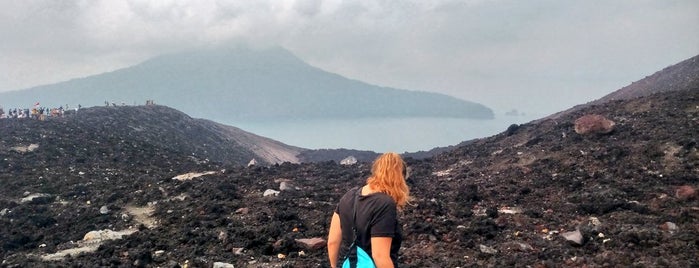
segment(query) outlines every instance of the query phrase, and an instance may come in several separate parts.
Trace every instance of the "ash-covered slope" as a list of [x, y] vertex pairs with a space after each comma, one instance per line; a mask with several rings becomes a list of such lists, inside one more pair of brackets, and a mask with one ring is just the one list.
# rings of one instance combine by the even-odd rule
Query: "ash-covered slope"
[[664, 68], [664, 69], [631, 84], [590, 103], [594, 105], [614, 100], [624, 100], [636, 98], [662, 92], [699, 88], [699, 55], [697, 55], [674, 65]]
[[648, 96], [656, 93], [683, 90], [690, 90], [699, 88], [699, 55], [693, 57], [668, 67], [631, 84], [594, 101], [585, 104], [581, 104], [567, 110], [556, 113], [543, 119], [554, 119], [592, 105], [598, 105], [617, 100], [629, 100], [640, 97]]
[[[699, 266], [699, 199], [696, 193], [699, 182], [699, 150], [696, 139], [699, 128], [699, 89], [661, 93], [641, 98], [587, 107], [553, 120], [525, 124], [490, 138], [478, 140], [429, 160], [407, 160], [412, 171], [408, 180], [414, 200], [401, 216], [405, 238], [399, 259], [402, 267], [688, 267]], [[285, 164], [250, 168], [218, 165], [168, 151], [124, 146], [122, 150], [143, 152], [139, 158], [124, 162], [97, 155], [80, 161], [62, 159], [67, 148], [50, 141], [33, 151], [9, 149], [26, 141], [17, 131], [8, 133], [0, 153], [0, 227], [1, 255], [5, 267], [79, 266], [210, 267], [215, 262], [231, 263], [238, 267], [328, 267], [322, 241], [317, 248], [303, 246], [297, 239], [325, 238], [332, 209], [345, 190], [362, 183], [369, 173], [369, 164], [345, 166], [329, 162], [310, 164]], [[574, 121], [586, 114], [599, 114], [617, 123], [609, 134], [579, 134], [574, 131]], [[91, 231], [107, 229], [132, 234], [94, 246], [93, 253], [76, 253], [79, 248], [95, 244]], [[208, 174], [189, 180], [176, 180], [172, 177], [193, 172]], [[45, 133], [40, 136], [46, 139], [56, 133]]]
[[[140, 151], [159, 152], [163, 154], [178, 154], [204, 161], [211, 161], [242, 165], [246, 164], [253, 158], [261, 164], [270, 164], [286, 162], [298, 162], [296, 155], [305, 149], [291, 146], [232, 127], [201, 119], [194, 119], [179, 111], [165, 106], [147, 105], [142, 106], [94, 107], [73, 112], [62, 118], [51, 118], [45, 121], [17, 119], [4, 119], [0, 125], [0, 129], [3, 137], [1, 146], [27, 146], [31, 144], [38, 144], [38, 150], [59, 150], [59, 157], [65, 161], [78, 161], [91, 162], [100, 157], [116, 162], [142, 161]], [[132, 155], [133, 151], [140, 154]]]

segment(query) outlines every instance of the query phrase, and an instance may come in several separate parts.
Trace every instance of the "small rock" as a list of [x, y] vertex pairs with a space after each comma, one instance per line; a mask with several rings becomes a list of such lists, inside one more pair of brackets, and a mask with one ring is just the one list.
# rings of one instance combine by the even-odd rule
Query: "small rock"
[[20, 199], [20, 203], [26, 203], [30, 202], [34, 203], [33, 201], [41, 202], [42, 203], [46, 203], [42, 201], [45, 201], [50, 202], [51, 196], [52, 195], [40, 193], [37, 193], [33, 194], [27, 194], [25, 198]]
[[340, 161], [341, 166], [342, 165], [353, 165], [357, 163], [359, 161], [353, 156], [349, 156]]
[[612, 132], [614, 128], [615, 123], [608, 119], [603, 116], [594, 114], [590, 114], [581, 117], [575, 120], [574, 127], [575, 132], [582, 135], [589, 134], [606, 134]]
[[294, 188], [291, 184], [290, 182], [282, 181], [279, 188], [282, 191], [287, 191], [294, 190]]
[[660, 229], [664, 230], [665, 231], [669, 231], [667, 232], [673, 233], [678, 230], [678, 226], [675, 223], [671, 222], [666, 222], [660, 225]]
[[244, 250], [244, 248], [232, 248], [232, 252], [237, 255], [242, 255]]
[[251, 159], [249, 163], [248, 162], [247, 166], [250, 167], [257, 165], [257, 161], [253, 158], [254, 159]]
[[497, 250], [491, 247], [480, 244], [479, 247], [479, 248], [482, 253], [494, 255], [495, 254], [498, 252]]
[[278, 259], [282, 259], [286, 258], [286, 255], [281, 253], [280, 253], [277, 255]]
[[526, 243], [522, 242], [509, 242], [505, 244], [507, 247], [513, 250], [524, 252], [533, 250], [533, 247], [530, 245]]
[[158, 250], [154, 252], [154, 255], [157, 256], [163, 255], [165, 252], [164, 250]]
[[39, 148], [39, 145], [37, 144], [31, 144], [27, 146], [20, 146], [12, 147], [11, 150], [14, 151], [21, 153], [31, 152]]
[[693, 187], [688, 185], [684, 185], [677, 188], [675, 192], [675, 195], [678, 199], [683, 200], [687, 200], [691, 199], [695, 196], [696, 192], [694, 188]]
[[8, 210], [7, 208], [3, 208], [5, 209], [0, 210], [0, 216], [3, 216], [7, 214]]
[[109, 210], [107, 206], [105, 205], [106, 206], [102, 206], [99, 211], [101, 215], [102, 214], [108, 214], [109, 212]]
[[308, 239], [297, 239], [295, 240], [300, 246], [309, 250], [315, 250], [320, 249], [326, 246], [327, 241], [321, 238], [310, 238]]
[[583, 243], [583, 238], [582, 233], [578, 230], [575, 231], [567, 232], [561, 234], [565, 239], [575, 245], [582, 245]]
[[223, 231], [220, 231], [218, 235], [218, 239], [223, 242], [225, 243], [227, 240], [228, 236], [227, 232]]
[[234, 268], [234, 265], [232, 264], [221, 262], [214, 262], [213, 267], [214, 268]]
[[272, 196], [276, 196], [281, 192], [272, 189], [268, 189], [264, 191], [263, 196], [263, 197]]
[[244, 208], [240, 208], [235, 211], [236, 214], [248, 214], [249, 212], [249, 208], [245, 207]]
[[131, 219], [130, 215], [126, 213], [122, 213], [121, 215], [121, 219], [124, 221], [129, 221]]

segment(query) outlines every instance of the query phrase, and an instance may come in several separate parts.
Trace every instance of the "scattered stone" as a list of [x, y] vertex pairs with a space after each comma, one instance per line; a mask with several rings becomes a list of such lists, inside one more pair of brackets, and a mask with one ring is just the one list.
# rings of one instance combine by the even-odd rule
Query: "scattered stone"
[[74, 256], [84, 253], [95, 252], [104, 241], [121, 239], [124, 236], [130, 235], [136, 232], [136, 229], [128, 229], [120, 231], [113, 231], [109, 229], [103, 229], [105, 230], [91, 231], [86, 234], [81, 241], [78, 241], [78, 247], [66, 249], [52, 254], [48, 254], [41, 256], [42, 260], [47, 261], [58, 261], [63, 260], [67, 255]]
[[499, 209], [498, 208], [498, 213], [505, 214], [518, 214], [522, 212], [522, 210], [518, 208], [514, 207], [503, 207]]
[[7, 214], [8, 210], [9, 209], [5, 208], [1, 210], [0, 211], [0, 216], [5, 216]]
[[295, 241], [302, 247], [309, 250], [317, 250], [322, 248], [326, 246], [327, 241], [321, 238], [311, 238], [307, 239], [296, 239]]
[[660, 229], [665, 230], [663, 231], [667, 231], [671, 233], [672, 233], [676, 232], [679, 228], [678, 227], [675, 223], [671, 222], [666, 222], [660, 225]]
[[593, 232], [599, 232], [602, 225], [601, 221], [596, 217], [590, 217], [588, 220], [588, 224], [586, 228], [586, 230], [589, 230]]
[[247, 167], [251, 167], [257, 165], [257, 161], [253, 158], [254, 159], [251, 159], [247, 165]]
[[523, 242], [519, 242], [513, 241], [514, 242], [509, 242], [505, 244], [506, 247], [513, 250], [522, 251], [520, 252], [532, 251], [533, 249], [533, 247], [532, 246], [528, 244]]
[[219, 232], [218, 237], [219, 240], [225, 243], [227, 241], [228, 237], [228, 233], [222, 230], [222, 231]]
[[105, 205], [106, 206], [102, 206], [99, 211], [101, 215], [102, 214], [108, 214], [109, 212], [109, 210], [107, 206]]
[[36, 193], [34, 194], [30, 194], [25, 197], [21, 199], [20, 198], [20, 203], [29, 203], [27, 202], [36, 203], [38, 202], [43, 203], [50, 202], [52, 198], [51, 195], [47, 194], [40, 193]]
[[340, 164], [343, 165], [353, 165], [357, 163], [359, 161], [353, 156], [348, 156], [340, 161]]
[[234, 265], [232, 264], [221, 262], [214, 262], [213, 267], [214, 268], [234, 268]]
[[264, 191], [263, 196], [263, 197], [272, 196], [276, 196], [281, 192], [272, 189], [268, 189]]
[[282, 259], [286, 258], [286, 255], [281, 253], [280, 253], [277, 255], [278, 259]]
[[136, 231], [137, 230], [113, 231], [109, 229], [103, 229], [105, 230], [91, 231], [84, 235], [83, 240], [84, 241], [97, 241], [108, 240], [121, 239], [124, 235], [129, 235]]
[[235, 211], [236, 214], [248, 214], [249, 212], [249, 208], [245, 207], [244, 208], [240, 208]]
[[208, 172], [203, 172], [199, 173], [193, 172], [188, 173], [179, 175], [172, 178], [174, 180], [184, 181], [187, 180], [192, 180], [192, 179], [207, 175], [211, 175], [216, 173], [218, 172], [212, 171], [206, 171]]
[[675, 195], [678, 199], [683, 200], [688, 200], [694, 198], [696, 193], [695, 189], [692, 186], [686, 185], [677, 188], [675, 192]]
[[577, 231], [574, 231], [562, 233], [561, 234], [565, 239], [575, 245], [582, 245], [584, 241], [583, 242], [583, 237], [581, 232], [579, 230], [575, 230]]
[[232, 252], [237, 255], [242, 255], [244, 250], [244, 248], [232, 248]]
[[583, 135], [588, 134], [606, 134], [612, 132], [614, 128], [615, 123], [608, 119], [603, 116], [595, 114], [589, 114], [581, 117], [575, 120], [575, 124], [574, 128], [576, 133]]
[[16, 146], [11, 148], [11, 150], [20, 153], [24, 153], [31, 152], [39, 148], [39, 145], [37, 144], [31, 144], [27, 146]]
[[165, 252], [164, 250], [158, 250], [154, 252], [154, 255], [157, 256], [163, 255]]
[[487, 246], [481, 244], [480, 243], [479, 248], [482, 253], [489, 254], [493, 255], [498, 253], [498, 249], [497, 251], [495, 248]]
[[282, 191], [286, 191], [295, 190], [295, 189], [291, 183], [286, 181], [281, 181], [279, 189]]

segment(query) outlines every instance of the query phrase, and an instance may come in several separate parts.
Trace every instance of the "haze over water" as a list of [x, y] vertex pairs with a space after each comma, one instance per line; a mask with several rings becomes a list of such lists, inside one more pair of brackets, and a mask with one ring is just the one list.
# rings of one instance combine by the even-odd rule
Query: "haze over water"
[[507, 129], [512, 124], [522, 124], [541, 117], [541, 116], [498, 116], [493, 120], [478, 120], [458, 118], [374, 118], [335, 120], [304, 120], [265, 122], [225, 122], [225, 120], [216, 120], [219, 122], [232, 125], [241, 129], [291, 145], [311, 149], [334, 149], [343, 148], [347, 149], [368, 150], [378, 152], [392, 151], [401, 153], [408, 152], [426, 151], [436, 147], [443, 147], [457, 144], [463, 141], [495, 135]]

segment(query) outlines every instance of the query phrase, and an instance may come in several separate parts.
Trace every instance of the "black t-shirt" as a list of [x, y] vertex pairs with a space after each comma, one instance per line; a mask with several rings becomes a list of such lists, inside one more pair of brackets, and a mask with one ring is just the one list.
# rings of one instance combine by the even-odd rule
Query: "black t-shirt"
[[[367, 195], [359, 195], [358, 199], [356, 220], [358, 233], [357, 244], [371, 256], [371, 237], [392, 237], [392, 242], [390, 252], [390, 256], [397, 268], [397, 263], [398, 251], [402, 242], [402, 232], [401, 227], [398, 222], [396, 202], [389, 195], [382, 193], [374, 193]], [[349, 247], [354, 240], [353, 225], [353, 214], [354, 198], [357, 191], [361, 191], [361, 186], [350, 190], [341, 198], [335, 210], [340, 217], [342, 233], [341, 261], [343, 261], [348, 251]]]

